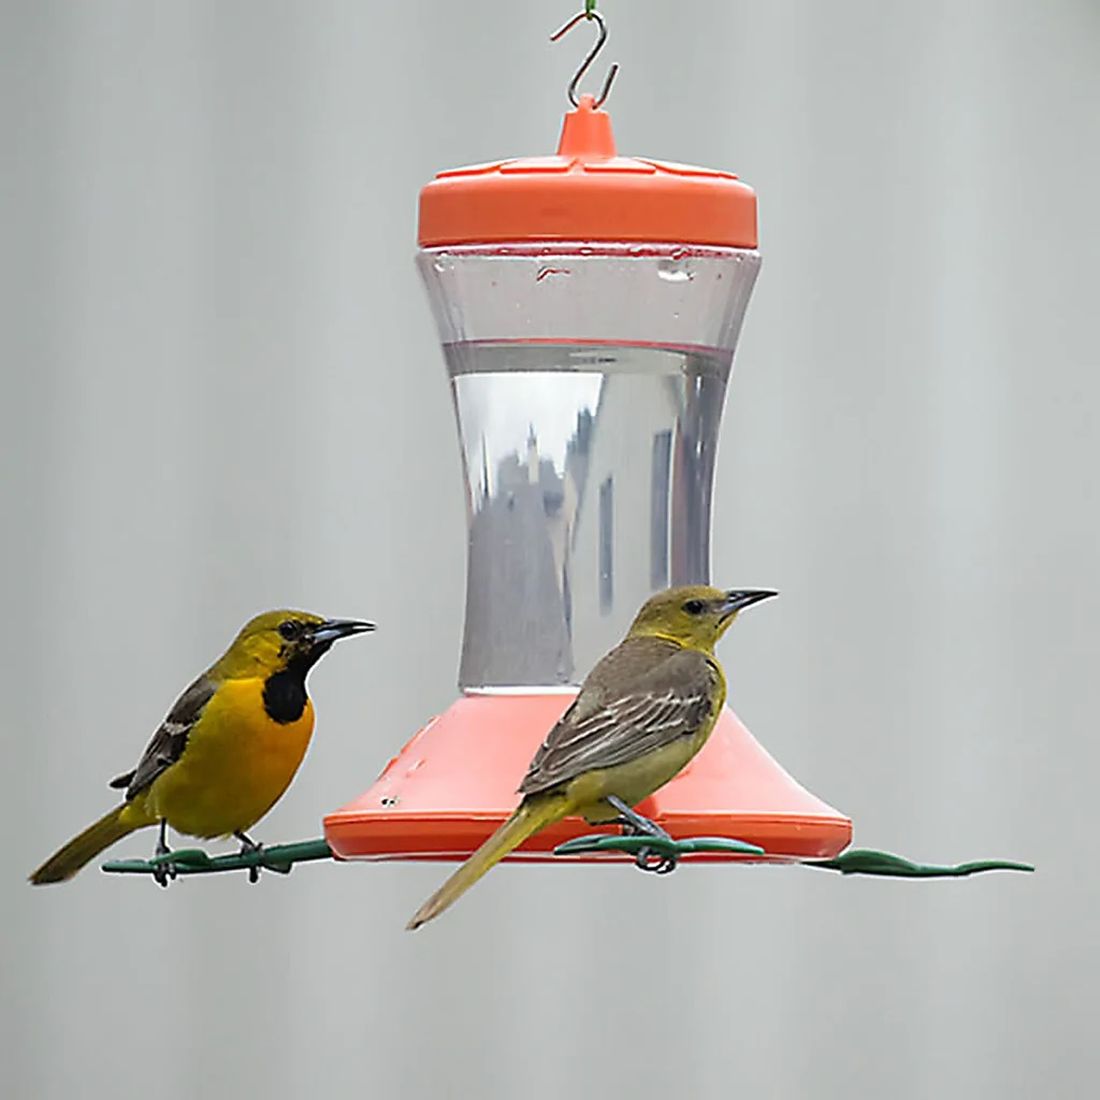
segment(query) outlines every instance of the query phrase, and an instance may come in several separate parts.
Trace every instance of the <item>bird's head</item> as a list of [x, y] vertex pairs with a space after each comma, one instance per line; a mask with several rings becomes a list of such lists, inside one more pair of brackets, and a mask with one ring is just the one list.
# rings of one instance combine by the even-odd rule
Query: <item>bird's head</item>
[[374, 623], [358, 620], [327, 619], [311, 613], [292, 610], [275, 610], [258, 615], [244, 626], [217, 665], [225, 676], [270, 676], [289, 667], [301, 669], [304, 674], [339, 639], [374, 630]]
[[740, 611], [752, 604], [776, 595], [775, 591], [746, 589], [724, 591], [710, 586], [697, 585], [666, 589], [652, 596], [639, 611], [630, 630], [631, 636], [653, 636], [666, 638], [690, 647], [711, 651]]

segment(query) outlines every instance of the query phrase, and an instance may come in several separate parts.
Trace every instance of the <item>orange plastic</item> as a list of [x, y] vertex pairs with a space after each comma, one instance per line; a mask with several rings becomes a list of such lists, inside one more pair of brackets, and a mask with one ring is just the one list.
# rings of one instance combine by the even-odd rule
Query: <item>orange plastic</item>
[[592, 95], [582, 95], [578, 108], [566, 114], [556, 155], [503, 161], [442, 171], [420, 194], [419, 242], [422, 247], [510, 241], [611, 241], [698, 244], [755, 249], [757, 245], [756, 199], [753, 190], [728, 172], [652, 160], [617, 156], [609, 114], [595, 108]]
[[[366, 793], [323, 819], [326, 839], [336, 854], [345, 859], [412, 859], [457, 860], [466, 858], [518, 805], [517, 788], [541, 740], [572, 700], [572, 693], [534, 693], [519, 695], [467, 694], [418, 732]], [[641, 813], [661, 824], [674, 838], [717, 836], [743, 840], [766, 848], [767, 858], [708, 853], [684, 857], [694, 861], [784, 861], [794, 858], [832, 858], [850, 844], [852, 822], [801, 787], [765, 751], [730, 710], [725, 709], [707, 745], [681, 774], [637, 808]], [[565, 858], [588, 862], [628, 857], [611, 854], [552, 857], [553, 848], [568, 839], [600, 830], [572, 817], [542, 831], [509, 857], [536, 861]]]

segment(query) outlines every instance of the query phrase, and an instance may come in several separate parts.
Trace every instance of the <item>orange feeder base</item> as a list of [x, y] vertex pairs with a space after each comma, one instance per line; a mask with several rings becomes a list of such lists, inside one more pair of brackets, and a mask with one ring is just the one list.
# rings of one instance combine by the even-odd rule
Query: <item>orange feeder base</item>
[[[335, 854], [342, 859], [465, 860], [518, 805], [517, 787], [543, 738], [576, 695], [567, 691], [523, 694], [468, 694], [420, 730], [363, 795], [324, 818], [325, 838]], [[725, 708], [707, 745], [681, 774], [636, 809], [665, 828], [674, 839], [710, 836], [742, 840], [765, 848], [766, 857], [697, 852], [684, 858], [694, 861], [783, 861], [834, 857], [851, 843], [852, 822], [800, 786], [766, 752], [730, 710]], [[535, 861], [564, 858], [586, 862], [630, 858], [621, 854], [597, 853], [555, 858], [552, 850], [564, 841], [595, 832], [615, 832], [614, 827], [592, 827], [579, 817], [564, 820], [534, 836], [508, 858]]]

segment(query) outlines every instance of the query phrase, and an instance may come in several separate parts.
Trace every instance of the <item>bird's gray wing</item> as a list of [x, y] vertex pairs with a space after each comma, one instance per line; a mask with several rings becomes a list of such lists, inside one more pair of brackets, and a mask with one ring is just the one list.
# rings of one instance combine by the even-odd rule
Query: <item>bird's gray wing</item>
[[157, 777], [182, 757], [191, 730], [218, 687], [205, 672], [190, 685], [178, 699], [154, 734], [135, 769], [112, 780], [109, 785], [114, 788], [125, 787], [127, 802], [149, 787]]
[[519, 789], [524, 795], [545, 791], [593, 769], [602, 769], [629, 762], [685, 736], [693, 735], [711, 714], [716, 702], [719, 682], [717, 669], [704, 655], [691, 650], [678, 649], [657, 663], [642, 668], [636, 660], [632, 669], [625, 663], [623, 681], [615, 691], [617, 676], [605, 674], [591, 687], [587, 682], [575, 702], [552, 729], [535, 756]]

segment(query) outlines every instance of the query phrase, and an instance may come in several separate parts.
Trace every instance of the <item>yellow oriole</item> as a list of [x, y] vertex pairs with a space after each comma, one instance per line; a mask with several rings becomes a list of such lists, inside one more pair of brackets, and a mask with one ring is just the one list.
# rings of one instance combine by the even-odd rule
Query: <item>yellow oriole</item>
[[[268, 812], [289, 786], [305, 754], [313, 730], [314, 710], [306, 689], [306, 675], [336, 640], [374, 629], [372, 622], [327, 619], [305, 612], [282, 610], [262, 613], [244, 626], [224, 655], [183, 692], [152, 738], [135, 769], [110, 781], [111, 788], [126, 788], [125, 800], [56, 852], [29, 877], [33, 885], [66, 881], [99, 853], [132, 831], [159, 823], [160, 829], [156, 855], [169, 855], [165, 834], [167, 824], [180, 833], [207, 839], [232, 835], [242, 841], [242, 852], [259, 848], [245, 833]], [[157, 881], [165, 886], [172, 872], [170, 864], [157, 872]]]
[[[721, 591], [704, 585], [667, 589], [653, 596], [639, 611], [625, 639], [598, 662], [584, 682], [577, 697], [540, 746], [518, 791], [523, 797], [517, 809], [414, 915], [407, 927], [412, 931], [445, 910], [505, 856], [542, 828], [569, 815], [580, 814], [593, 824], [619, 822], [636, 832], [662, 835], [664, 831], [631, 809], [670, 780], [698, 753], [713, 729], [726, 697], [726, 680], [713, 648], [741, 609], [777, 593], [760, 590]], [[663, 867], [648, 866], [640, 853], [638, 864], [648, 869], [672, 869], [667, 860]]]

